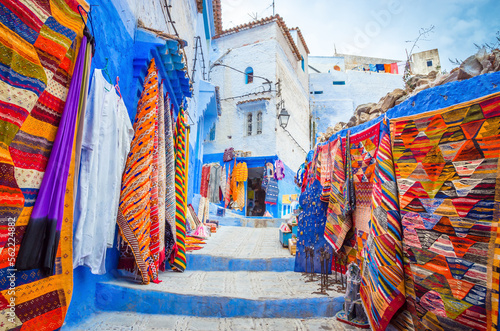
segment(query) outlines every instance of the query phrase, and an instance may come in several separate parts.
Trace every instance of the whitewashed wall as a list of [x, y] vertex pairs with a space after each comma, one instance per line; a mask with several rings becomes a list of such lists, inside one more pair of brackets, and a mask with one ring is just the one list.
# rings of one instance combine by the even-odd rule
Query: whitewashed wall
[[[317, 132], [325, 132], [327, 127], [332, 126], [341, 121], [348, 122], [352, 116], [354, 111], [359, 105], [372, 102], [378, 102], [383, 96], [397, 88], [403, 88], [404, 86], [402, 75], [382, 73], [346, 70], [346, 72], [331, 71], [330, 73], [310, 73], [310, 97], [312, 110], [314, 119], [317, 124]], [[333, 81], [345, 81], [347, 85], [333, 85]], [[313, 91], [323, 91], [323, 94], [314, 94]]]

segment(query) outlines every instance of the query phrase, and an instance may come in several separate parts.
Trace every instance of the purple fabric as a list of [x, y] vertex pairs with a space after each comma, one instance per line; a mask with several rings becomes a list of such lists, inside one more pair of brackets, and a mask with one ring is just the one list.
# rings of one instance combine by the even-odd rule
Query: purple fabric
[[65, 194], [71, 159], [80, 94], [85, 52], [87, 45], [87, 40], [84, 35], [76, 62], [65, 105], [57, 133], [41, 185], [26, 231], [23, 237], [15, 267], [19, 270], [26, 270], [40, 268], [48, 275], [52, 275], [54, 270], [54, 264], [59, 241], [63, 218]]

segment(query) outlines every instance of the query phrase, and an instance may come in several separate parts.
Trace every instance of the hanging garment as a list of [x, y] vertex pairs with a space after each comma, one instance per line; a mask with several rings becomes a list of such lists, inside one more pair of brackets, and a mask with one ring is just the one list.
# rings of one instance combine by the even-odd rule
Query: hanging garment
[[183, 272], [186, 268], [186, 252], [185, 248], [186, 228], [187, 196], [187, 164], [189, 147], [189, 140], [188, 142], [189, 133], [186, 128], [185, 110], [180, 107], [175, 133], [175, 149], [176, 153], [175, 162], [175, 174], [176, 184], [175, 188], [176, 198], [176, 212], [175, 216], [176, 224], [176, 245], [178, 249], [174, 257], [174, 261], [171, 265], [172, 269], [176, 271]]
[[84, 119], [82, 125], [86, 127], [82, 134], [82, 145], [80, 171], [80, 176], [75, 203], [74, 222], [73, 257], [73, 268], [83, 265], [88, 266], [93, 274], [102, 274], [106, 273], [105, 266], [106, 248], [112, 247], [114, 238], [120, 193], [121, 180], [126, 159], [133, 136], [133, 129], [123, 100], [117, 95], [114, 86], [106, 81], [101, 70], [96, 69], [93, 76], [92, 83]]
[[390, 120], [393, 133], [393, 151], [402, 221], [404, 254], [411, 258], [405, 259], [406, 283], [406, 302], [415, 322], [415, 329], [452, 330], [494, 330], [498, 328], [499, 292], [500, 233], [498, 207], [499, 188], [500, 120], [500, 92], [469, 102], [421, 114]]
[[226, 165], [224, 165], [221, 172], [220, 183], [220, 188], [222, 195], [222, 199], [223, 201], [226, 194], [226, 183], [227, 179], [226, 170]]
[[230, 168], [229, 167], [228, 172], [226, 184], [226, 189], [224, 199], [224, 205], [226, 209], [229, 205], [231, 198], [231, 182], [232, 178], [230, 170]]
[[163, 83], [160, 84], [158, 107], [158, 213], [159, 235], [159, 257], [158, 261], [159, 265], [163, 265], [165, 261], [165, 236], [166, 216], [165, 212], [166, 206], [166, 157], [165, 136], [164, 95]]
[[210, 168], [210, 172], [209, 191], [209, 199], [211, 203], [219, 204], [220, 202], [220, 198], [219, 193], [221, 184], [220, 180], [221, 180], [222, 167], [218, 164], [212, 164]]
[[176, 203], [175, 196], [175, 156], [173, 135], [174, 133], [172, 124], [173, 122], [170, 107], [171, 103], [168, 94], [164, 97], [165, 143], [165, 183], [166, 181], [165, 193], [165, 258], [168, 258], [175, 244], [175, 235], [176, 231], [175, 218]]
[[246, 201], [245, 192], [244, 182], [239, 182], [238, 181], [236, 191], [237, 189], [236, 204], [236, 209], [239, 210], [243, 210], [245, 206]]
[[377, 71], [377, 68], [375, 64], [369, 64], [370, 71], [375, 72]]
[[384, 64], [376, 64], [376, 68], [377, 72], [385, 72], [385, 69]]
[[404, 74], [405, 72], [405, 70], [407, 63], [408, 62], [404, 61], [402, 62], [397, 62], [398, 71], [400, 74]]
[[391, 63], [391, 73], [394, 74], [399, 74], [398, 65], [397, 63]]
[[271, 178], [268, 183], [266, 190], [266, 194], [265, 201], [266, 204], [273, 205], [277, 204], [279, 193], [278, 183], [276, 179], [272, 178]]
[[201, 182], [200, 189], [200, 195], [203, 197], [207, 198], [208, 196], [209, 189], [210, 171], [211, 168], [209, 164], [205, 164], [202, 168]]
[[391, 64], [384, 64], [384, 71], [387, 73], [391, 73]]
[[269, 178], [274, 177], [274, 166], [271, 162], [267, 162], [266, 165], [265, 172], [264, 176]]
[[158, 271], [150, 249], [151, 239], [150, 235], [151, 225], [150, 213], [151, 207], [151, 183], [153, 159], [156, 112], [158, 101], [158, 79], [154, 58], [150, 64], [144, 82], [144, 87], [138, 105], [134, 126], [135, 134], [131, 144], [130, 152], [127, 158], [125, 169], [122, 179], [120, 201], [117, 222], [122, 236], [126, 243], [122, 246], [120, 259], [118, 267], [133, 272], [138, 269], [144, 285], [151, 281], [158, 282]]
[[85, 52], [87, 45], [86, 37], [83, 37], [77, 59], [66, 102], [52, 150], [42, 182], [28, 225], [24, 234], [16, 262], [16, 270], [42, 269], [46, 275], [53, 275], [57, 250], [58, 248], [63, 219], [64, 203], [66, 188], [74, 141], [76, 121], [82, 81]]
[[283, 161], [279, 160], [276, 160], [275, 163], [275, 173], [274, 178], [277, 180], [281, 180], [285, 178], [285, 167]]
[[92, 47], [87, 47], [84, 62], [84, 67], [89, 69], [88, 70], [84, 70], [83, 74], [81, 92], [80, 90], [79, 112], [77, 116], [77, 131], [75, 139], [75, 163], [74, 188], [74, 201], [76, 201], [76, 197], [78, 189], [78, 184], [80, 167], [81, 151], [83, 135], [84, 127], [83, 123], [87, 106], [89, 86], [90, 80], [90, 71], [92, 56]]

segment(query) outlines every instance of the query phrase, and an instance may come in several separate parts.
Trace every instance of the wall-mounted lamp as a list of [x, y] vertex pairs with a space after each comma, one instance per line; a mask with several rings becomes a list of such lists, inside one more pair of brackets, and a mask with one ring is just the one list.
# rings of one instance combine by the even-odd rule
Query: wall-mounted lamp
[[290, 116], [284, 107], [280, 112], [278, 116], [279, 124], [284, 130], [287, 126], [289, 121]]

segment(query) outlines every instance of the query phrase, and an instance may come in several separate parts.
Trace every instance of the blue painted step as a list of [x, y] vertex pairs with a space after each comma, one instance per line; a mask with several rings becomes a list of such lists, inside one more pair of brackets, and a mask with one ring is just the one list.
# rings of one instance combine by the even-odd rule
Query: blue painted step
[[294, 271], [295, 256], [275, 258], [262, 258], [248, 259], [196, 254], [187, 254], [187, 267], [189, 270], [204, 271], [268, 271], [281, 272]]
[[151, 314], [176, 315], [182, 315], [202, 317], [220, 317], [225, 318], [236, 317], [273, 318], [316, 318], [333, 317], [342, 307], [344, 299], [339, 293], [330, 292], [330, 296], [312, 294], [317, 288], [318, 284], [312, 283], [305, 283], [297, 273], [262, 273], [240, 272], [218, 273], [188, 272], [184, 274], [168, 273], [168, 277], [163, 277], [163, 283], [146, 285], [136, 285], [121, 281], [98, 283], [96, 290], [96, 305], [98, 309], [105, 311], [126, 311]]

